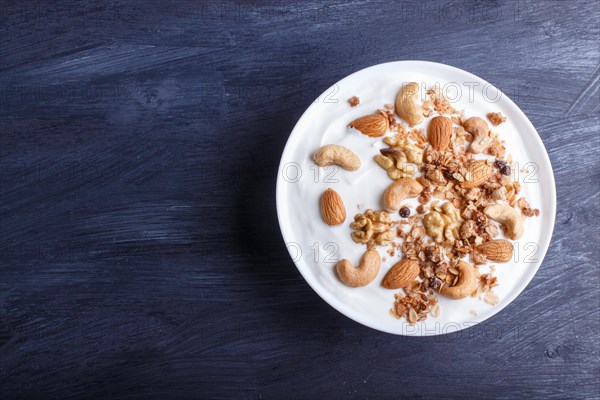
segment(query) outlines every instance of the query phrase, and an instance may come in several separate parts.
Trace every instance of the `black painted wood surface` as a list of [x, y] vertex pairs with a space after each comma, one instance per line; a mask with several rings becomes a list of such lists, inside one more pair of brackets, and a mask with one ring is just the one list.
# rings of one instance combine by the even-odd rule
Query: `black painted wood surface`
[[[234, 398], [238, 399], [413, 398], [598, 398], [600, 390], [599, 204], [600, 5], [598, 1], [483, 1], [293, 2], [167, 1], [0, 1], [0, 165], [1, 169], [0, 386], [3, 399], [177, 399]], [[525, 112], [537, 128], [550, 154], [557, 183], [558, 213], [552, 245], [541, 269], [522, 295], [494, 318], [468, 331], [431, 338], [396, 337], [365, 328], [333, 310], [308, 287], [289, 258], [276, 221], [274, 190], [278, 161], [288, 135], [302, 112], [324, 89], [351, 72], [380, 62], [417, 58], [445, 63], [471, 71], [502, 88]]]

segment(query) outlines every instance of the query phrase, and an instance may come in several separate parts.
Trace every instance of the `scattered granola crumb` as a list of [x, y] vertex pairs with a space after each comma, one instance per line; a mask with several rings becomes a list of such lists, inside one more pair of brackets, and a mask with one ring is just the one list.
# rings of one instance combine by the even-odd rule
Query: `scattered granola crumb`
[[360, 210], [364, 208], [365, 206], [364, 204], [360, 203], [358, 204], [357, 205], [357, 209]]
[[499, 298], [497, 294], [492, 291], [490, 291], [485, 294], [484, 299], [485, 302], [491, 305], [497, 305], [499, 302]]
[[497, 126], [503, 123], [507, 120], [505, 116], [498, 112], [491, 112], [487, 114], [487, 116], [488, 120], [493, 124], [491, 125]]
[[394, 109], [394, 105], [392, 104], [388, 104], [390, 103], [386, 104], [385, 103], [384, 108], [387, 110], [392, 110]]
[[356, 96], [354, 96], [348, 99], [348, 103], [353, 107], [358, 106], [356, 105], [360, 104], [360, 98]]
[[477, 311], [472, 309], [471, 311], [470, 309], [470, 314], [474, 316], [477, 316], [478, 315]]

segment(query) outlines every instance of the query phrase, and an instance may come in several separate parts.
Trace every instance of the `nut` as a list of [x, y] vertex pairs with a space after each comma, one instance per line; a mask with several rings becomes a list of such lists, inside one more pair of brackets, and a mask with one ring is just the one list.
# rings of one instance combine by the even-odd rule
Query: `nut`
[[463, 261], [459, 261], [457, 267], [459, 274], [458, 279], [455, 285], [450, 287], [450, 286], [443, 285], [440, 290], [440, 293], [444, 296], [451, 299], [462, 299], [468, 296], [477, 289], [477, 277], [474, 268], [468, 263]]
[[431, 236], [436, 243], [441, 243], [447, 239], [450, 243], [454, 243], [459, 238], [460, 216], [459, 212], [452, 203], [447, 202], [442, 205], [442, 212], [436, 211], [432, 211], [424, 216], [423, 221], [427, 234]]
[[384, 193], [383, 200], [385, 210], [389, 212], [397, 212], [401, 207], [401, 202], [408, 198], [416, 198], [423, 190], [423, 186], [415, 180], [411, 178], [400, 178], [391, 184]]
[[389, 119], [380, 114], [374, 114], [361, 117], [353, 121], [349, 125], [349, 127], [354, 128], [361, 132], [363, 134], [370, 137], [377, 137], [385, 135], [389, 127]]
[[492, 143], [492, 138], [488, 136], [489, 132], [489, 127], [486, 121], [479, 117], [471, 117], [464, 122], [463, 126], [466, 131], [472, 134], [474, 138], [469, 148], [469, 151], [474, 154], [479, 154], [485, 151]]
[[382, 283], [382, 286], [388, 289], [398, 289], [407, 286], [415, 280], [419, 274], [420, 268], [417, 262], [409, 259], [404, 259], [392, 266], [392, 267], [385, 276]]
[[406, 143], [402, 148], [406, 155], [408, 159], [408, 161], [413, 163], [420, 164], [423, 160], [423, 158], [424, 150], [414, 145], [415, 144]]
[[368, 209], [362, 214], [355, 215], [354, 220], [349, 226], [356, 231], [351, 233], [351, 236], [354, 242], [362, 244], [367, 244], [368, 249], [376, 245], [383, 246], [388, 245], [396, 236], [396, 232], [392, 229], [393, 225], [392, 219], [386, 211], [375, 211]]
[[479, 186], [486, 182], [493, 174], [493, 168], [484, 160], [478, 160], [469, 164], [467, 169], [467, 173], [463, 182], [461, 182], [461, 186], [465, 188], [474, 188]]
[[405, 152], [395, 147], [380, 149], [380, 154], [374, 156], [374, 160], [378, 163], [377, 164], [387, 171], [388, 175], [393, 181], [403, 177], [412, 177], [417, 170], [416, 166], [409, 164]]
[[428, 128], [428, 139], [431, 145], [435, 150], [440, 151], [445, 151], [449, 146], [452, 133], [452, 122], [449, 118], [442, 116], [435, 116], [430, 122]]
[[349, 171], [354, 171], [360, 168], [361, 164], [359, 157], [349, 149], [342, 146], [329, 144], [322, 147], [313, 154], [313, 159], [317, 165], [322, 166], [337, 165]]
[[381, 262], [379, 253], [375, 250], [367, 250], [361, 258], [360, 264], [356, 269], [348, 259], [341, 259], [336, 265], [336, 271], [341, 281], [348, 286], [353, 287], [357, 287], [366, 286], [375, 279], [379, 271]]
[[407, 122], [412, 126], [421, 123], [424, 117], [424, 110], [422, 106], [418, 104], [419, 98], [419, 84], [415, 82], [410, 82], [412, 83], [405, 84], [400, 90], [396, 98], [395, 105], [395, 109], [398, 116]]
[[513, 208], [511, 206], [498, 204], [494, 204], [484, 208], [484, 214], [493, 220], [503, 225], [505, 235], [510, 239], [517, 240], [524, 234], [524, 224], [523, 217]]
[[476, 250], [485, 256], [487, 260], [494, 262], [502, 263], [510, 261], [512, 257], [513, 253], [513, 247], [512, 243], [506, 240], [502, 239], [498, 239], [483, 243], [475, 248]]
[[335, 190], [328, 188], [322, 195], [320, 200], [321, 212], [322, 217], [324, 222], [331, 226], [342, 224], [346, 218], [346, 213], [344, 205], [342, 200], [339, 194]]

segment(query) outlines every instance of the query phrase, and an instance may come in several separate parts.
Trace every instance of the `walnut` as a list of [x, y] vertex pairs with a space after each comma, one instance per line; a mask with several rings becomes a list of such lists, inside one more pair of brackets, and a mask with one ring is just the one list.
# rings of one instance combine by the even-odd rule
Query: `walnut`
[[407, 145], [401, 146], [401, 148], [405, 153], [409, 162], [419, 164], [422, 162], [423, 158], [423, 150], [412, 144], [408, 143]]
[[387, 137], [383, 141], [391, 147], [379, 150], [381, 154], [376, 155], [374, 159], [381, 167], [387, 171], [390, 178], [396, 180], [405, 177], [413, 177], [418, 168], [416, 164], [420, 165], [423, 159], [423, 150], [413, 144], [409, 143], [398, 135]]
[[356, 243], [367, 244], [367, 247], [371, 248], [375, 246], [387, 246], [392, 240], [396, 238], [396, 231], [392, 229], [394, 225], [388, 213], [384, 211], [375, 211], [368, 209], [362, 214], [355, 215], [354, 220], [349, 226], [355, 231], [351, 233], [351, 237]]
[[441, 243], [445, 240], [452, 244], [459, 237], [458, 232], [458, 228], [460, 225], [460, 215], [458, 210], [449, 202], [447, 202], [442, 205], [442, 212], [432, 211], [424, 216], [423, 223], [428, 234], [433, 238], [436, 243]]
[[406, 154], [401, 150], [394, 148], [380, 149], [381, 154], [375, 155], [374, 159], [380, 167], [386, 170], [390, 179], [395, 180], [405, 177], [411, 177], [415, 174], [417, 169], [415, 165], [409, 163]]

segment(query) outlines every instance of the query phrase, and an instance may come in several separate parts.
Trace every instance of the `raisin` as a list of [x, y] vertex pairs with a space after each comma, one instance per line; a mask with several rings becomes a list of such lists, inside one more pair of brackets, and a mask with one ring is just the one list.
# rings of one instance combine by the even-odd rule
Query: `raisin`
[[444, 178], [447, 178], [445, 179], [449, 180], [453, 179], [453, 177], [452, 173], [451, 173], [447, 170], [443, 170], [443, 174]]
[[435, 290], [439, 290], [441, 288], [442, 284], [442, 283], [441, 279], [436, 276], [430, 280], [430, 287]]
[[403, 218], [408, 218], [406, 217], [410, 216], [410, 209], [408, 207], [404, 206], [399, 211], [400, 216]]
[[495, 163], [495, 165], [503, 175], [508, 176], [510, 176], [511, 172], [511, 167], [505, 161], [501, 160], [496, 160]]

